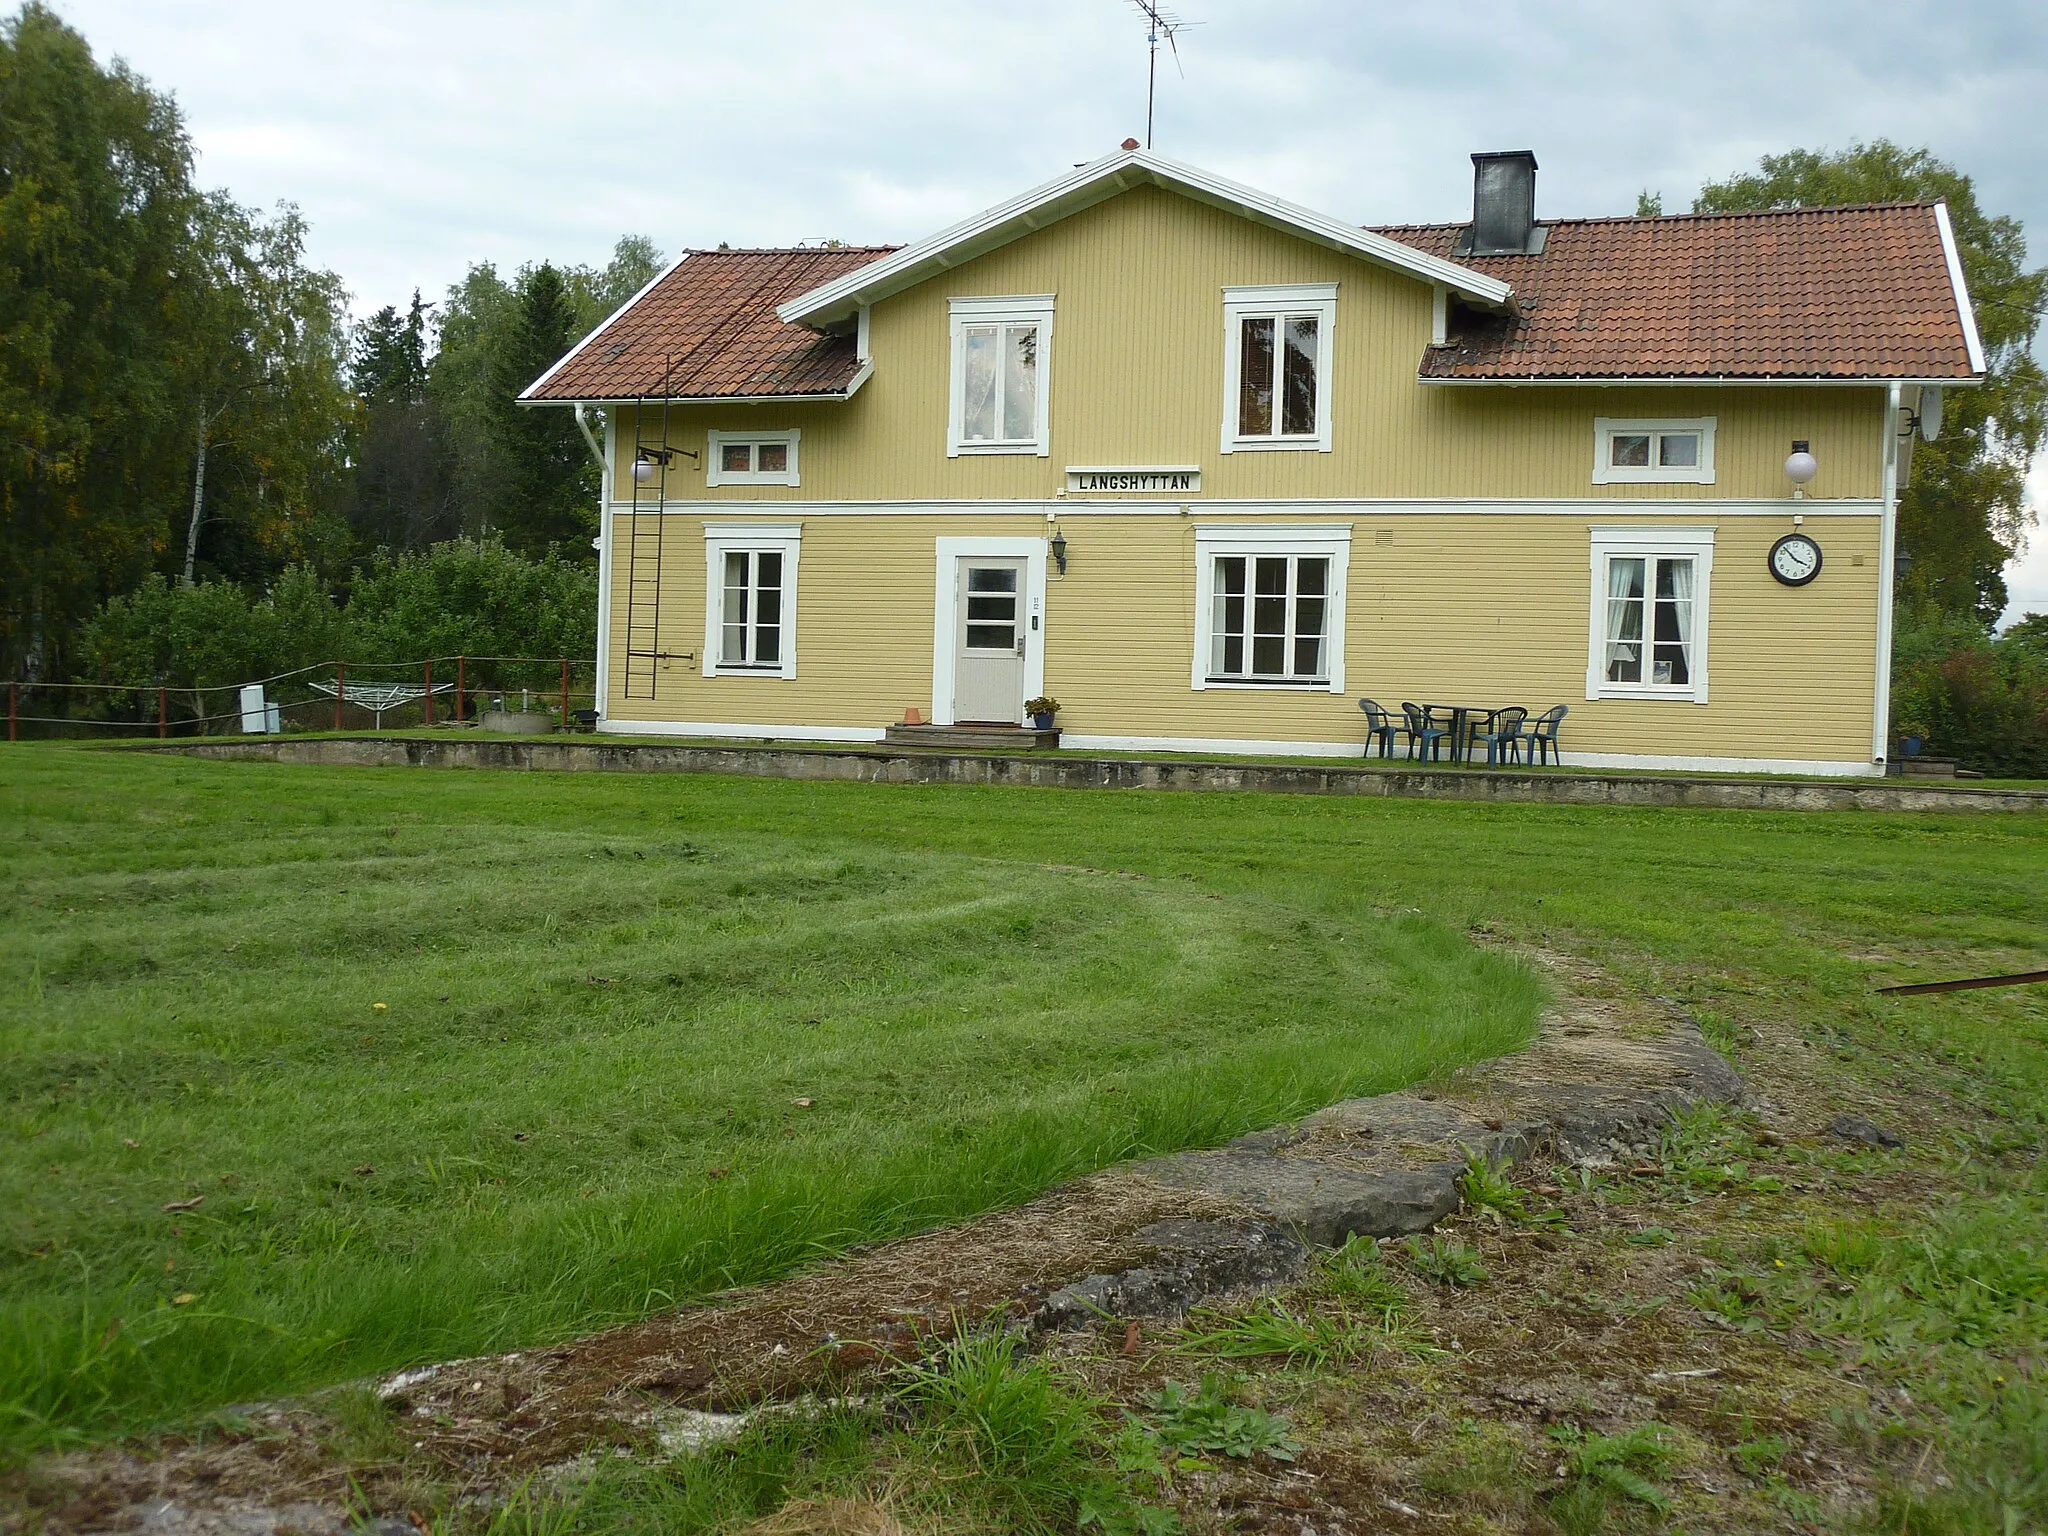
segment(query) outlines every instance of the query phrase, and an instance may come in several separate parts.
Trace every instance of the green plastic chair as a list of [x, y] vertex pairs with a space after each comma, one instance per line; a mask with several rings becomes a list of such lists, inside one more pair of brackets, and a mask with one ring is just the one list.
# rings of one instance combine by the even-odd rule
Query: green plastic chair
[[1529, 713], [1524, 707], [1510, 707], [1497, 712], [1492, 719], [1490, 730], [1472, 732], [1471, 745], [1485, 744], [1489, 769], [1496, 767], [1503, 761], [1521, 762], [1522, 748], [1532, 740], [1523, 734], [1523, 725]]
[[1413, 759], [1420, 755], [1423, 761], [1436, 760], [1440, 755], [1441, 744], [1451, 736], [1450, 727], [1438, 725], [1433, 717], [1433, 707], [1427, 707], [1404, 701], [1401, 706], [1406, 721], [1405, 732], [1410, 738], [1409, 757]]
[[1405, 728], [1395, 723], [1387, 711], [1371, 698], [1361, 698], [1358, 703], [1368, 720], [1368, 756], [1373, 743], [1378, 742], [1382, 759], [1391, 758], [1394, 754], [1395, 738], [1397, 734], [1405, 734]]
[[1543, 712], [1531, 726], [1528, 737], [1532, 761], [1540, 765], [1553, 755], [1558, 765], [1562, 766], [1561, 747], [1558, 740], [1559, 727], [1568, 710], [1568, 706], [1560, 704]]

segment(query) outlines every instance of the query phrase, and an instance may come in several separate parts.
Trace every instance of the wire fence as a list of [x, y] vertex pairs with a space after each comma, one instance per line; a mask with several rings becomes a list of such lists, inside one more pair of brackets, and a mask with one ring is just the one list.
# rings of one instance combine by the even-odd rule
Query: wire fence
[[599, 711], [593, 659], [451, 655], [390, 663], [324, 662], [244, 682], [216, 684], [77, 682], [17, 682], [6, 685], [7, 740], [95, 737], [166, 739], [191, 736], [488, 725], [489, 715], [500, 714], [499, 727], [513, 730], [593, 728]]

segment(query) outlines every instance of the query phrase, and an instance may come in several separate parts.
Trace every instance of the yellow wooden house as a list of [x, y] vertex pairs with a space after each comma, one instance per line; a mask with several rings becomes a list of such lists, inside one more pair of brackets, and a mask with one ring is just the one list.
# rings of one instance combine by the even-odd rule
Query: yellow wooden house
[[1034, 697], [1055, 696], [1062, 749], [1359, 756], [1369, 740], [1360, 698], [1482, 710], [1569, 706], [1559, 737], [1569, 764], [1870, 775], [1885, 768], [1894, 513], [1916, 435], [1938, 431], [1941, 390], [1979, 381], [1985, 367], [1945, 207], [1938, 203], [1657, 218], [1537, 220], [1532, 154], [1477, 155], [1473, 219], [1449, 226], [1362, 228], [1130, 146], [910, 246], [690, 251], [526, 391], [523, 401], [572, 407], [602, 468], [600, 666], [602, 729], [624, 733], [870, 743], [904, 720], [1015, 731]]

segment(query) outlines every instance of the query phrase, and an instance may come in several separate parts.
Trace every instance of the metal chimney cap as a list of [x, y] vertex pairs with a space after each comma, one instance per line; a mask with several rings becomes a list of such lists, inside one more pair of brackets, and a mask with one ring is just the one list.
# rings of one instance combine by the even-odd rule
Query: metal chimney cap
[[1472, 152], [1470, 157], [1476, 166], [1484, 163], [1505, 160], [1526, 160], [1531, 171], [1540, 169], [1533, 149], [1482, 152]]

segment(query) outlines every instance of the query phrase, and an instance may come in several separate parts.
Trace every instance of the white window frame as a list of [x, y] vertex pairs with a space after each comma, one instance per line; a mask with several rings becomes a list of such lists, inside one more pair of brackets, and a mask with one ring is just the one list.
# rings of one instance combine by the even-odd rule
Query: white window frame
[[[793, 679], [797, 676], [797, 583], [802, 524], [704, 523], [706, 571], [705, 634], [702, 667], [703, 677], [743, 677]], [[768, 666], [723, 663], [724, 564], [727, 553], [779, 553], [783, 558], [782, 586], [781, 651], [778, 665]]]
[[[1345, 693], [1345, 620], [1352, 524], [1327, 523], [1294, 526], [1198, 524], [1195, 531], [1195, 614], [1191, 685], [1194, 691], [1320, 692]], [[1331, 562], [1325, 612], [1324, 655], [1328, 676], [1316, 681], [1258, 681], [1211, 677], [1209, 665], [1213, 646], [1214, 616], [1214, 563], [1219, 556], [1263, 556], [1324, 556]]]
[[[1642, 419], [1595, 418], [1593, 484], [1677, 483], [1710, 485], [1715, 483], [1715, 441], [1717, 417]], [[1666, 468], [1657, 463], [1661, 450], [1656, 440], [1664, 434], [1695, 434], [1701, 439], [1698, 465]], [[1611, 443], [1616, 436], [1648, 435], [1652, 438], [1650, 465], [1639, 467], [1613, 466]]]
[[[1586, 699], [1661, 699], [1707, 704], [1709, 695], [1710, 626], [1709, 619], [1715, 531], [1712, 527], [1594, 527], [1590, 530], [1591, 584]], [[1682, 685], [1608, 681], [1605, 663], [1609, 560], [1616, 557], [1651, 560], [1689, 555], [1694, 561], [1693, 632], [1689, 662], [1690, 681]], [[1654, 575], [1646, 568], [1646, 630], [1653, 630]], [[1655, 643], [1653, 633], [1645, 633], [1645, 646]]]
[[[709, 487], [725, 485], [773, 485], [794, 487], [800, 485], [799, 456], [800, 430], [795, 428], [772, 431], [707, 431], [707, 456], [705, 484]], [[787, 467], [781, 471], [728, 471], [723, 468], [723, 451], [726, 446], [736, 444], [758, 445], [781, 443], [787, 447]]]
[[[948, 456], [1007, 455], [1050, 456], [1049, 421], [1054, 295], [950, 298], [950, 368], [948, 418]], [[964, 436], [965, 394], [965, 337], [969, 326], [1033, 324], [1038, 328], [1036, 363], [1037, 382], [1034, 431], [1030, 439], [967, 441]]]
[[[1224, 320], [1224, 400], [1220, 452], [1271, 451], [1331, 451], [1331, 385], [1338, 283], [1285, 285], [1233, 286], [1222, 289]], [[1318, 321], [1316, 369], [1316, 429], [1311, 435], [1246, 436], [1239, 433], [1239, 397], [1242, 372], [1242, 324], [1246, 319], [1314, 315]], [[1277, 425], [1280, 409], [1276, 387], [1275, 420]], [[1276, 325], [1276, 368], [1280, 366]]]

